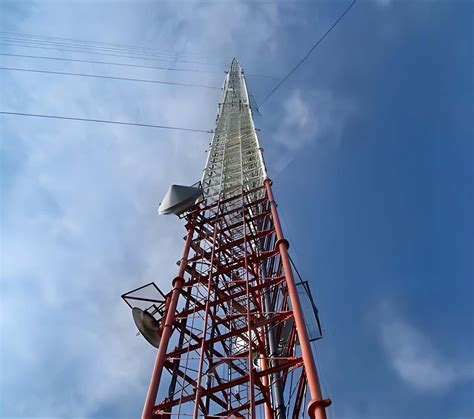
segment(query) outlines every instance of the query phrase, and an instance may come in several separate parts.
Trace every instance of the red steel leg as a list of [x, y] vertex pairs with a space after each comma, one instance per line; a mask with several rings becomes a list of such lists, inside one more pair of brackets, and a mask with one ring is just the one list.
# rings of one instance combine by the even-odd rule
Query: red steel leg
[[172, 329], [175, 318], [176, 309], [180, 293], [180, 290], [184, 283], [183, 277], [187, 263], [187, 259], [192, 241], [194, 229], [194, 220], [189, 226], [186, 240], [177, 276], [173, 279], [173, 289], [168, 307], [162, 334], [149, 386], [142, 414], [142, 419], [151, 419], [153, 410], [155, 403], [163, 368], [168, 345], [172, 333]]
[[308, 413], [312, 419], [326, 419], [326, 407], [331, 404], [331, 400], [323, 400], [318, 375], [305, 325], [304, 318], [299, 299], [296, 286], [294, 279], [288, 254], [288, 243], [283, 234], [276, 204], [273, 195], [271, 185], [271, 180], [267, 178], [264, 182], [271, 207], [271, 211], [275, 230], [277, 237], [276, 245], [279, 250], [283, 267], [296, 326], [307, 378], [311, 397], [312, 399], [308, 407]]

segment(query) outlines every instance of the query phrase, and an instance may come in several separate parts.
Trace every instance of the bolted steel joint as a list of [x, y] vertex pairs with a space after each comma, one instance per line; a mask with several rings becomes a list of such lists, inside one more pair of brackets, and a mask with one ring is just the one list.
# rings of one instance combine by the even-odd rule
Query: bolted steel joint
[[325, 419], [326, 417], [326, 413], [325, 409], [331, 405], [332, 401], [329, 399], [326, 399], [322, 400], [311, 400], [308, 406], [308, 413], [311, 419]]

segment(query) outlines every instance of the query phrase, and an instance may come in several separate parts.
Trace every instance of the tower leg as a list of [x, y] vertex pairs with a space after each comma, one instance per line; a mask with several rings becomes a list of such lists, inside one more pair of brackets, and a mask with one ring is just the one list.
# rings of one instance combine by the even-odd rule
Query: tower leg
[[288, 243], [283, 234], [276, 204], [274, 200], [270, 179], [267, 178], [264, 182], [271, 207], [272, 216], [277, 238], [276, 244], [279, 250], [286, 280], [289, 295], [293, 312], [303, 359], [311, 397], [312, 399], [308, 407], [308, 413], [312, 419], [326, 419], [326, 408], [331, 402], [328, 400], [323, 400], [318, 375], [305, 325], [303, 313], [300, 303], [294, 279], [288, 254]]
[[187, 236], [179, 269], [178, 274], [173, 281], [173, 290], [169, 302], [162, 334], [149, 386], [142, 414], [142, 419], [151, 419], [156, 400], [156, 398], [163, 369], [166, 354], [169, 341], [172, 333], [176, 310], [181, 288], [185, 282], [183, 277], [192, 241], [194, 229], [194, 220], [189, 225]]

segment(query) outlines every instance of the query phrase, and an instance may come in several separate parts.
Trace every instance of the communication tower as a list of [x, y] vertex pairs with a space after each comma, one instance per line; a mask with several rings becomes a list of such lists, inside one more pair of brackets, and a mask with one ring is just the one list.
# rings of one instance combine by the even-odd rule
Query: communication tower
[[152, 282], [121, 296], [132, 310], [135, 322], [140, 332], [158, 350], [141, 419], [176, 418], [263, 418], [267, 419], [326, 418], [326, 408], [332, 402], [323, 398], [310, 342], [322, 336], [316, 309], [307, 282], [295, 280], [288, 251], [289, 244], [283, 233], [270, 179], [267, 174], [253, 119], [244, 73], [238, 61], [234, 59], [225, 77], [222, 101], [219, 105], [216, 125], [201, 182], [192, 186], [172, 185], [160, 206], [160, 214], [174, 213], [185, 220], [186, 233], [184, 248], [176, 277], [172, 281], [172, 290], [165, 294]]

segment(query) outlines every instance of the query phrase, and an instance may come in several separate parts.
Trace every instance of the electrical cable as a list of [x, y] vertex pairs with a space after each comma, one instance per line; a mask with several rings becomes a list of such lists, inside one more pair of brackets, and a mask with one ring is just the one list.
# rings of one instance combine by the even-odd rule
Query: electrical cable
[[83, 77], [96, 78], [117, 80], [126, 81], [133, 81], [138, 82], [171, 85], [189, 87], [195, 87], [211, 89], [216, 90], [221, 90], [221, 88], [213, 86], [197, 84], [185, 83], [166, 81], [151, 80], [143, 79], [120, 77], [114, 76], [98, 75], [82, 73], [61, 72], [55, 71], [43, 70], [31, 69], [27, 69], [8, 67], [0, 67], [0, 70], [40, 73], [58, 75], [63, 75]]
[[267, 75], [261, 74], [245, 74], [246, 77], [257, 78], [261, 78], [273, 80], [278, 80], [278, 78], [274, 76]]
[[[35, 49], [52, 50], [64, 52], [74, 52], [91, 54], [98, 55], [118, 57], [124, 58], [144, 60], [158, 62], [166, 62], [170, 63], [175, 62], [194, 63], [190, 61], [170, 60], [165, 60], [161, 59], [144, 57], [134, 56], [119, 54], [113, 54], [102, 52], [89, 51], [85, 50], [73, 49], [55, 48], [51, 48], [44, 46], [40, 46], [25, 44], [18, 44], [0, 43], [0, 45], [5, 46], [9, 46], [26, 48]], [[217, 66], [219, 64], [213, 64], [209, 63], [204, 65]], [[193, 62], [196, 64], [203, 64], [199, 63]]]
[[[154, 49], [141, 46], [124, 44], [117, 43], [101, 42], [85, 40], [71, 39], [73, 38], [56, 37], [40, 35], [26, 34], [17, 32], [7, 31], [0, 31], [0, 34], [20, 36], [26, 39], [35, 39], [33, 38], [42, 39], [46, 39], [67, 41], [71, 41], [76, 43], [93, 44], [98, 45], [111, 46], [122, 47], [132, 49], [140, 49], [151, 52], [167, 54], [171, 56], [176, 56], [176, 53], [171, 51], [163, 52], [158, 51]], [[196, 54], [190, 53], [185, 55], [189, 56], [193, 55], [195, 56], [206, 57], [202, 54]]]
[[214, 132], [211, 130], [207, 130], [187, 128], [167, 126], [150, 124], [139, 123], [119, 121], [106, 120], [83, 118], [52, 115], [25, 113], [16, 112], [0, 111], [0, 114], [7, 115], [21, 116], [43, 118], [77, 121], [110, 124], [133, 126], [163, 129], [184, 131], [191, 132], [205, 133], [207, 134]]
[[[194, 69], [150, 66], [144, 65], [123, 63], [103, 61], [87, 60], [76, 59], [56, 57], [42, 56], [30, 55], [24, 54], [2, 53], [0, 51], [0, 56], [6, 56], [23, 58], [40, 59], [60, 61], [71, 62], [87, 63], [96, 64], [102, 64], [120, 66], [142, 68], [161, 70], [169, 71], [192, 72], [200, 73], [221, 74], [221, 71]], [[273, 79], [277, 79], [276, 77], [262, 74], [246, 74], [247, 77], [262, 78]]]
[[110, 65], [131, 67], [153, 69], [171, 71], [193, 72], [204, 73], [222, 73], [219, 71], [206, 70], [194, 69], [176, 68], [168, 67], [160, 67], [143, 65], [135, 64], [122, 63], [103, 61], [87, 60], [57, 57], [41, 56], [22, 54], [4, 53], [0, 53], [0, 56], [7, 56], [25, 58], [41, 59], [62, 61], [71, 62], [89, 63], [96, 64], [105, 64]]
[[134, 49], [114, 47], [98, 45], [57, 41], [53, 40], [36, 39], [32, 38], [27, 38], [7, 36], [0, 34], [0, 39], [1, 39], [7, 42], [13, 41], [14, 42], [21, 42], [37, 44], [43, 44], [61, 46], [78, 48], [77, 47], [83, 48], [103, 50], [107, 51], [122, 52], [130, 53], [130, 52], [147, 55], [161, 56], [169, 58], [175, 57], [174, 55], [162, 53], [157, 53], [145, 52], [138, 49]]
[[[2, 55], [30, 58], [40, 58], [53, 60], [81, 62], [97, 64], [104, 64], [119, 65], [131, 67], [136, 67], [151, 68], [159, 70], [191, 71], [197, 72], [216, 73], [222, 73], [219, 71], [185, 69], [158, 67], [139, 65], [120, 63], [116, 63], [97, 61], [72, 59], [52, 57], [40, 57], [31, 55], [0, 53]], [[247, 74], [247, 77], [264, 78], [277, 80], [278, 78], [274, 76], [270, 76], [263, 74]], [[90, 43], [94, 44], [96, 42], [90, 41], [80, 41], [67, 38], [45, 37], [46, 38], [68, 40], [79, 42]], [[167, 55], [169, 59], [175, 57], [176, 55], [161, 53], [150, 54], [152, 53], [139, 52], [140, 54], [155, 55]], [[0, 34], [4, 33], [9, 34], [18, 34], [15, 32], [10, 32], [0, 31]], [[212, 64], [199, 62], [199, 64], [215, 65], [219, 64]], [[89, 47], [85, 45], [83, 46], [87, 48], [102, 48], [100, 47]], [[148, 49], [141, 47], [131, 47], [133, 48]], [[4, 39], [6, 38], [0, 35], [0, 39]], [[188, 61], [177, 61], [180, 62], [184, 62], [188, 63]], [[121, 44], [110, 44], [113, 45], [123, 45]], [[23, 41], [28, 41], [28, 37]], [[116, 49], [120, 50], [127, 51], [119, 48]], [[175, 62], [175, 60], [171, 60], [170, 62]], [[69, 45], [67, 44], [60, 43], [63, 45]], [[36, 40], [33, 42], [41, 42]], [[192, 54], [184, 54], [189, 56]], [[35, 36], [40, 38], [42, 36]], [[18, 35], [27, 36], [22, 34]], [[101, 43], [96, 43], [100, 45]]]
[[351, 3], [339, 17], [329, 28], [317, 41], [304, 56], [280, 81], [270, 92], [262, 101], [259, 106], [256, 107], [258, 111], [261, 107], [281, 86], [297, 69], [321, 43], [326, 37], [337, 25], [344, 17], [350, 10], [356, 2], [356, 0], [352, 0]]
[[161, 58], [167, 58], [169, 62], [174, 62], [193, 63], [198, 64], [207, 65], [210, 64], [202, 61], [193, 61], [178, 59], [178, 55], [173, 55], [158, 53], [144, 52], [134, 49], [126, 49], [120, 48], [89, 45], [85, 45], [52, 41], [43, 40], [27, 39], [15, 37], [7, 37], [0, 35], [0, 40], [7, 42], [18, 42], [36, 45], [38, 44], [43, 45], [64, 47], [77, 48], [81, 48], [89, 50], [111, 52], [133, 54], [143, 55]]
[[300, 281], [300, 283], [303, 283], [304, 282], [301, 275], [300, 274], [293, 260], [289, 254], [288, 254], [290, 261]]
[[[3, 34], [7, 36], [13, 36], [22, 37], [26, 39], [45, 39], [50, 40], [69, 41], [77, 43], [93, 44], [98, 45], [129, 48], [138, 49], [152, 50], [152, 49], [136, 45], [122, 44], [118, 43], [102, 42], [86, 40], [81, 40], [73, 38], [59, 37], [42, 35], [32, 34], [27, 34], [18, 32], [6, 31], [0, 31], [0, 34]], [[171, 50], [166, 53], [172, 54]]]

